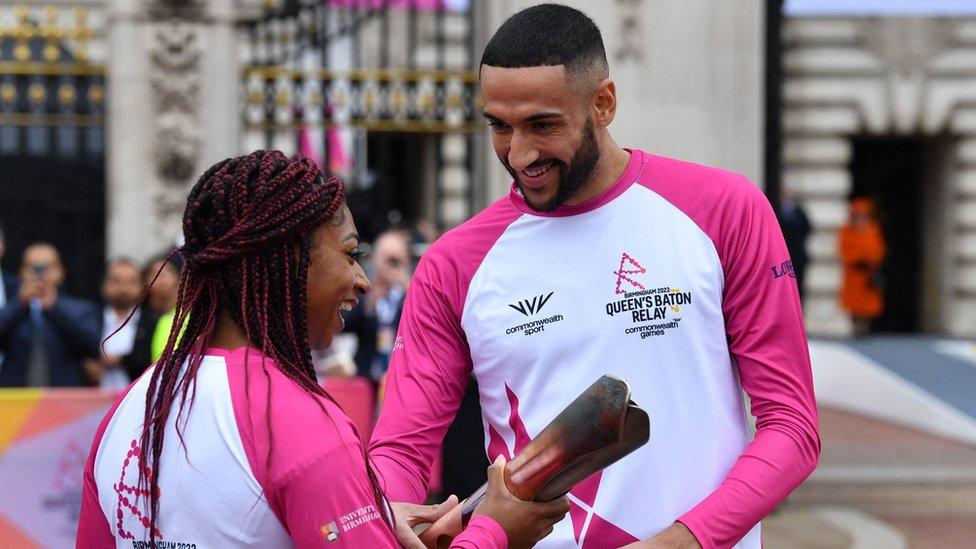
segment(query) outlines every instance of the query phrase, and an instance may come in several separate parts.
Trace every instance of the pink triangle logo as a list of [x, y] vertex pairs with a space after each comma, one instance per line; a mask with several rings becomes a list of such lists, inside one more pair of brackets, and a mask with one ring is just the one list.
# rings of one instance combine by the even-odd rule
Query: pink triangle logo
[[612, 273], [617, 276], [615, 293], [619, 295], [628, 292], [622, 287], [625, 283], [630, 287], [629, 291], [633, 291], [646, 290], [645, 286], [629, 275], [646, 274], [646, 268], [638, 262], [626, 252], [623, 252], [618, 270]]

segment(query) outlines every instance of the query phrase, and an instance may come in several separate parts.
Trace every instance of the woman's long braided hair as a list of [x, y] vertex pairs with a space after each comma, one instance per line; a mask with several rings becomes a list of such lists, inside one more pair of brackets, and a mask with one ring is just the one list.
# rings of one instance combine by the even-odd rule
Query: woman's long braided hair
[[[308, 340], [306, 306], [311, 233], [336, 215], [344, 200], [344, 186], [338, 178], [325, 179], [314, 163], [299, 154], [287, 159], [280, 151], [257, 151], [249, 155], [220, 161], [204, 173], [189, 193], [183, 220], [185, 243], [180, 250], [187, 264], [181, 274], [175, 319], [164, 350], [154, 369], [149, 385], [140, 447], [148, 461], [140, 471], [140, 485], [148, 488], [150, 541], [160, 535], [156, 527], [159, 502], [158, 480], [165, 428], [175, 402], [180, 401], [175, 427], [183, 444], [180, 422], [187, 400], [192, 404], [196, 375], [222, 309], [243, 328], [249, 344], [274, 361], [278, 369], [311, 396], [332, 399], [316, 381]], [[379, 510], [389, 509], [365, 452], [366, 469]], [[387, 524], [392, 527], [392, 517], [385, 512]]]

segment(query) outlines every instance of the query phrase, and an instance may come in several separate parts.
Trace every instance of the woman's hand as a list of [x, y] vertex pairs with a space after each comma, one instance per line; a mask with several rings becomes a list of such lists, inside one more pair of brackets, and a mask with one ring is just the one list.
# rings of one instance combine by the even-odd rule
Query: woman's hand
[[421, 542], [412, 529], [419, 524], [435, 522], [458, 504], [458, 498], [452, 494], [444, 502], [434, 505], [420, 505], [396, 502], [391, 504], [396, 521], [395, 535], [402, 548], [409, 549], [426, 549], [425, 545]]
[[510, 548], [531, 547], [552, 532], [554, 525], [564, 518], [569, 509], [569, 503], [565, 496], [552, 501], [543, 503], [522, 501], [510, 493], [505, 482], [504, 468], [506, 461], [502, 455], [488, 468], [488, 484], [485, 501], [475, 510], [474, 515], [485, 515], [495, 520], [506, 532]]

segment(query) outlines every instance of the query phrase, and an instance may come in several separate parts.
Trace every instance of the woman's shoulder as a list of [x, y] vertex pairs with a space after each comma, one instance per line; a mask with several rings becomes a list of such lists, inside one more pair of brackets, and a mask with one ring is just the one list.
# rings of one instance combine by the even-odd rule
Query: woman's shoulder
[[274, 478], [278, 478], [289, 470], [339, 449], [347, 450], [359, 456], [362, 452], [362, 443], [352, 422], [340, 407], [324, 396], [312, 393], [282, 371], [274, 361], [251, 350], [245, 361], [244, 352], [232, 352], [224, 356], [236, 422], [250, 460], [269, 460], [274, 470], [268, 472]]

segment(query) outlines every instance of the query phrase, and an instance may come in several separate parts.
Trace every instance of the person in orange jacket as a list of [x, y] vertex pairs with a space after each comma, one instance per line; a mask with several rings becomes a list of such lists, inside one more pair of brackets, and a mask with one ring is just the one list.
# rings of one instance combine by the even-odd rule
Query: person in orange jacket
[[855, 335], [869, 332], [871, 320], [880, 316], [884, 310], [884, 297], [880, 271], [886, 248], [880, 225], [874, 218], [874, 207], [871, 199], [864, 197], [858, 197], [851, 199], [849, 221], [839, 231], [838, 247], [843, 269], [843, 281], [840, 296], [841, 307], [852, 317]]

